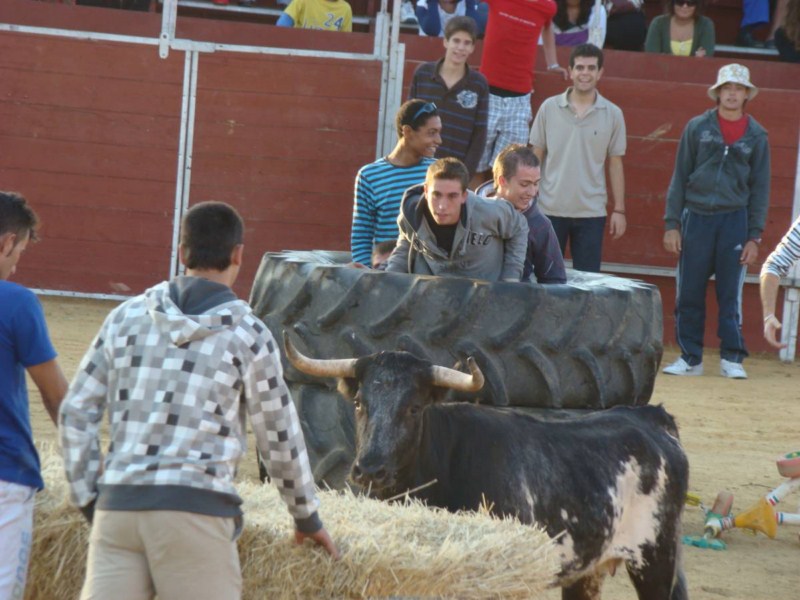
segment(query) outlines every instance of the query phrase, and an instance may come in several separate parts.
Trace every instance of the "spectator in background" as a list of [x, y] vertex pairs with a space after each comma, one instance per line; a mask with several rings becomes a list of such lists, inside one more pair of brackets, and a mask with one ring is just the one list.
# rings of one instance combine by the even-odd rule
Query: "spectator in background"
[[722, 377], [747, 379], [742, 363], [748, 355], [741, 332], [741, 308], [742, 292], [747, 266], [755, 263], [768, 209], [770, 189], [770, 152], [766, 130], [751, 116], [745, 113], [745, 107], [759, 92], [750, 80], [749, 69], [738, 64], [728, 64], [719, 69], [717, 81], [707, 92], [718, 106], [690, 120], [681, 137], [675, 162], [675, 168], [666, 198], [664, 249], [678, 257], [675, 319], [676, 337], [682, 354], [675, 362], [663, 369], [664, 373], [681, 376], [702, 375], [706, 306], [706, 291], [709, 278], [715, 276]]
[[713, 22], [702, 14], [705, 4], [705, 0], [668, 0], [665, 4], [665, 14], [657, 17], [651, 22], [646, 38], [645, 47], [646, 52], [669, 54], [680, 56], [713, 56], [715, 47], [715, 30]]
[[774, 40], [775, 46], [779, 52], [780, 60], [787, 62], [792, 62], [796, 63], [800, 62], [800, 0], [789, 0], [786, 2], [779, 0], [779, 7], [783, 4], [783, 9], [785, 13], [781, 22], [775, 32]]
[[490, 86], [487, 133], [487, 140], [484, 151], [478, 166], [478, 172], [472, 182], [473, 188], [491, 178], [491, 168], [497, 155], [510, 143], [526, 143], [532, 115], [531, 106], [531, 94], [534, 81], [533, 74], [539, 42], [541, 36], [548, 71], [558, 71], [567, 79], [567, 71], [558, 64], [552, 21], [557, 9], [554, 0], [488, 0], [490, 14], [484, 40], [480, 71], [486, 78]]
[[436, 158], [455, 157], [464, 163], [473, 176], [485, 145], [489, 87], [485, 77], [476, 70], [471, 69], [467, 63], [475, 48], [477, 33], [475, 21], [471, 17], [459, 16], [449, 20], [445, 28], [445, 57], [436, 62], [430, 62], [419, 65], [414, 74], [410, 87], [409, 97], [435, 102], [442, 121], [442, 144], [436, 152]]
[[398, 236], [397, 219], [403, 194], [409, 187], [423, 183], [429, 165], [434, 162], [433, 158], [441, 141], [442, 124], [435, 104], [415, 99], [405, 102], [398, 110], [395, 120], [398, 138], [397, 144], [389, 155], [362, 167], [357, 174], [355, 182], [355, 194], [351, 238], [352, 262], [366, 266], [371, 265], [371, 255], [375, 244], [384, 241], [395, 241]]
[[484, 3], [480, 9], [477, 0], [417, 0], [416, 9], [416, 15], [419, 25], [419, 35], [437, 37], [446, 37], [445, 32], [446, 26], [450, 19], [457, 17], [469, 17], [473, 19], [477, 26], [475, 38], [482, 36], [485, 30], [487, 19], [487, 7]]
[[747, 47], [763, 48], [765, 46], [764, 42], [756, 39], [753, 35], [755, 29], [770, 22], [770, 11], [769, 0], [743, 0], [742, 5], [742, 18], [739, 31], [736, 40], [736, 45]]
[[570, 57], [570, 73], [573, 85], [563, 93], [546, 99], [540, 107], [530, 133], [530, 143], [542, 165], [542, 181], [540, 191], [540, 208], [551, 219], [563, 255], [569, 243], [575, 270], [600, 272], [608, 199], [606, 181], [606, 166], [614, 203], [609, 220], [609, 231], [615, 241], [623, 236], [626, 230], [625, 189], [623, 159], [626, 149], [626, 127], [621, 109], [600, 94], [596, 87], [603, 74], [603, 51], [589, 43], [574, 47]]
[[607, 21], [607, 12], [601, 0], [556, 0], [557, 12], [553, 19], [553, 25], [556, 46], [574, 46], [585, 43], [591, 43], [596, 46], [602, 48], [605, 40]]
[[322, 30], [352, 32], [352, 10], [347, 0], [292, 0], [278, 19], [276, 26]]
[[644, 44], [647, 30], [646, 19], [643, 9], [643, 0], [605, 0], [608, 16], [606, 30], [605, 47], [618, 50], [641, 51]]
[[521, 280], [527, 282], [533, 273], [538, 284], [561, 284], [566, 283], [565, 265], [556, 234], [549, 219], [538, 207], [538, 197], [539, 183], [541, 178], [539, 161], [532, 148], [521, 144], [512, 144], [501, 151], [494, 163], [493, 172], [494, 181], [486, 182], [475, 191], [478, 196], [508, 201], [525, 217], [529, 229], [526, 256]]

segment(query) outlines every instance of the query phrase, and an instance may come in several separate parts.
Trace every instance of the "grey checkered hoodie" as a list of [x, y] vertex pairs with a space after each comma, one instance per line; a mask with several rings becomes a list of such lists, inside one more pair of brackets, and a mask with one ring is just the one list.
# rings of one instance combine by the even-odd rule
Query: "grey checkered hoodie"
[[[222, 516], [241, 516], [241, 500], [232, 483], [238, 462], [246, 450], [245, 418], [249, 414], [260, 452], [266, 460], [270, 475], [300, 530], [311, 534], [322, 526], [316, 513], [318, 502], [298, 417], [283, 378], [279, 354], [272, 335], [244, 301], [236, 299], [227, 287], [196, 278], [179, 278], [179, 283], [207, 291], [210, 285], [223, 301], [197, 315], [184, 314], [175, 299], [175, 283], [163, 282], [112, 310], [83, 359], [60, 410], [60, 437], [72, 501], [81, 508], [93, 505], [103, 510], [175, 510]], [[110, 445], [103, 457], [98, 437], [104, 411], [108, 411]]]

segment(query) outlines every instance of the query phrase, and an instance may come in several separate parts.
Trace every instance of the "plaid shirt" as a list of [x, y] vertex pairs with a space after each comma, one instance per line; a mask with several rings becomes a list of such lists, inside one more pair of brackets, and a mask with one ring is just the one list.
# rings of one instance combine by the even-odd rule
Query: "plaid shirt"
[[[236, 299], [221, 304], [198, 316], [185, 315], [171, 298], [167, 281], [120, 305], [107, 318], [82, 362], [60, 410], [60, 436], [72, 501], [83, 508], [98, 499], [98, 508], [122, 510], [165, 509], [219, 515], [240, 514], [240, 500], [233, 485], [237, 464], [246, 449], [245, 414], [249, 414], [258, 445], [271, 476], [301, 530], [318, 530], [317, 500], [303, 436], [293, 402], [283, 379], [280, 358], [272, 335], [244, 301]], [[104, 411], [108, 410], [110, 443], [106, 456], [102, 456], [98, 435]]]

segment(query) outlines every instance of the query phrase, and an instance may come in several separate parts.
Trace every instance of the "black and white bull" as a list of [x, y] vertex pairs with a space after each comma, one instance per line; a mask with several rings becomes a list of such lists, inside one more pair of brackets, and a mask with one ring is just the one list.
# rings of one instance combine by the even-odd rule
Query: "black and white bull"
[[495, 514], [516, 516], [522, 523], [538, 523], [555, 539], [562, 565], [555, 585], [562, 585], [562, 599], [598, 599], [603, 578], [624, 562], [640, 600], [676, 600], [688, 598], [679, 558], [680, 520], [688, 483], [688, 465], [673, 418], [661, 407], [621, 407], [576, 418], [548, 421], [501, 409], [463, 403], [435, 403], [447, 388], [474, 392], [483, 385], [483, 376], [473, 360], [468, 360], [469, 374], [437, 366], [404, 352], [384, 352], [359, 359], [317, 360], [302, 356], [285, 337], [286, 355], [296, 368], [308, 374], [340, 378], [340, 391], [355, 403], [357, 423], [356, 457], [350, 477], [383, 499], [409, 491], [429, 504], [453, 511], [489, 505]]

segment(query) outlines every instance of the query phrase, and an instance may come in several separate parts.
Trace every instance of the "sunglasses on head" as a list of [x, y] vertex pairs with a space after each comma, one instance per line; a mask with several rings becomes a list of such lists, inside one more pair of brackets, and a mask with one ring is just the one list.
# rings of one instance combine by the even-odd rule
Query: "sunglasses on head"
[[412, 118], [412, 123], [416, 122], [419, 117], [426, 114], [431, 114], [437, 111], [437, 107], [435, 103], [431, 102], [427, 102], [420, 107], [416, 112]]
[[676, 6], [686, 6], [693, 7], [697, 6], [698, 2], [697, 0], [673, 0], [673, 4]]

